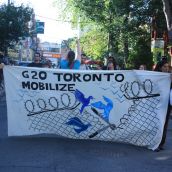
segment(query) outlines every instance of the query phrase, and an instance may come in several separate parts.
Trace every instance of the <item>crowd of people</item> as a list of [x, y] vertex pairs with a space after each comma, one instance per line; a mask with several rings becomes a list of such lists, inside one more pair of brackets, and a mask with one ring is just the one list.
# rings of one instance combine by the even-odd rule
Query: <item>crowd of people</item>
[[[116, 61], [115, 57], [110, 53], [109, 54], [109, 55], [106, 59], [105, 57], [105, 62], [91, 60], [87, 57], [85, 53], [81, 53], [80, 43], [77, 39], [77, 50], [76, 54], [75, 51], [69, 50], [66, 56], [67, 57], [61, 57], [60, 61], [59, 59], [59, 64], [55, 66], [55, 68], [64, 69], [86, 70], [119, 70], [124, 68], [120, 68]], [[54, 68], [54, 64], [51, 61], [51, 60], [41, 57], [41, 55], [39, 52], [35, 52], [33, 59], [33, 62], [32, 62], [26, 66], [31, 67], [38, 67], [43, 68], [41, 67], [50, 68]], [[163, 72], [167, 72], [171, 73], [171, 67], [165, 56], [163, 56], [159, 62], [153, 66], [152, 70], [154, 71]], [[7, 65], [8, 64], [9, 64], [8, 60], [0, 53], [0, 77], [2, 77], [2, 72], [3, 64]], [[141, 70], [148, 70], [146, 64], [142, 64], [136, 69]]]
[[[85, 70], [90, 70], [92, 69], [90, 65], [87, 64], [88, 59], [86, 55], [83, 53], [81, 53], [81, 50], [79, 41], [77, 41], [77, 56], [74, 51], [70, 50], [67, 54], [66, 58], [62, 58], [60, 61], [59, 65], [59, 69], [66, 69]], [[50, 60], [47, 60], [41, 61], [41, 56], [39, 52], [36, 52], [34, 56], [33, 61], [32, 63], [28, 64], [28, 67], [35, 67], [44, 68], [42, 67], [48, 68], [52, 68], [52, 64]], [[154, 66], [153, 71], [162, 72], [171, 73], [171, 68], [167, 59], [164, 55], [159, 62]], [[97, 69], [104, 70], [118, 70], [118, 66], [115, 59], [111, 54], [107, 59], [107, 61], [105, 65], [102, 64], [102, 63], [98, 65]], [[170, 118], [170, 114], [171, 108], [170, 102], [171, 100], [171, 105], [172, 103], [172, 97], [169, 102], [166, 118], [164, 128], [162, 140], [157, 150], [158, 151], [162, 149], [166, 139], [167, 128], [168, 126], [168, 122]], [[0, 85], [3, 78], [3, 71], [4, 63], [2, 54], [0, 54]], [[145, 64], [141, 64], [138, 69], [141, 70], [147, 70], [147, 68]], [[171, 94], [172, 96], [172, 91]]]

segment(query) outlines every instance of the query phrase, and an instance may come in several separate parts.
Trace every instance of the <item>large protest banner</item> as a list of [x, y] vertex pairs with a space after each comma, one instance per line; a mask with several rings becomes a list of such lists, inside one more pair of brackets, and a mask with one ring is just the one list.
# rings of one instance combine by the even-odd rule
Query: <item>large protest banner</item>
[[56, 134], [60, 136], [77, 139], [90, 139], [121, 142], [146, 147], [153, 150], [157, 148], [161, 140], [163, 131], [169, 98], [170, 90], [170, 74], [158, 72], [132, 70], [100, 71], [59, 70], [55, 69], [34, 68], [4, 66], [4, 72], [7, 104], [8, 124], [8, 136], [18, 136], [40, 134], [44, 133], [49, 134]]

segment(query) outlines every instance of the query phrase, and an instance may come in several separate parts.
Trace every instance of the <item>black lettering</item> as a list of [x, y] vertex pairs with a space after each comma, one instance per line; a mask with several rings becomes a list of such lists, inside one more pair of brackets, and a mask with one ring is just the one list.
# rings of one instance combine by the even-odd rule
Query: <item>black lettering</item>
[[46, 90], [48, 90], [48, 83], [45, 83]]
[[57, 84], [55, 84], [56, 88], [57, 91], [59, 89], [59, 85]]
[[124, 75], [122, 74], [118, 74], [115, 76], [115, 80], [118, 82], [122, 82], [124, 79]]
[[22, 88], [25, 89], [25, 88], [30, 89], [30, 82], [28, 81], [26, 82], [22, 82]]
[[57, 75], [57, 80], [60, 81], [61, 81], [61, 75], [63, 75], [63, 73], [54, 73], [52, 74]]
[[41, 90], [45, 90], [45, 88], [44, 83], [40, 82], [39, 83], [39, 89]]
[[23, 77], [25, 78], [29, 78], [28, 71], [23, 71], [22, 74]]
[[84, 75], [83, 76], [83, 80], [87, 82], [91, 80], [91, 75], [90, 74], [86, 74]]
[[101, 74], [93, 74], [92, 77], [93, 75], [93, 79], [91, 80], [96, 81], [101, 81], [101, 77], [102, 79]]
[[61, 86], [59, 90], [62, 91], [67, 91], [67, 89], [65, 89], [67, 85], [65, 84], [59, 84], [59, 86]]
[[80, 76], [82, 75], [79, 73], [74, 73], [73, 76], [73, 80], [74, 82], [78, 81], [81, 82]]
[[32, 82], [28, 81], [26, 82], [22, 82], [22, 87], [23, 89], [27, 89], [31, 90], [29, 89], [36, 90], [52, 90], [67, 91], [75, 91], [74, 86], [76, 85], [74, 84], [54, 84], [54, 85], [51, 83], [46, 83], [40, 82], [36, 83], [38, 82]]
[[34, 82], [32, 82], [31, 85], [32, 90], [37, 90], [38, 88], [38, 83]]
[[68, 73], [64, 74], [64, 80], [68, 82], [71, 81], [72, 81], [72, 74]]
[[52, 84], [50, 82], [49, 84], [49, 89], [51, 90], [55, 90], [55, 88], [52, 88]]
[[35, 71], [31, 71], [32, 74], [33, 72], [32, 79], [37, 79], [39, 78], [35, 76], [37, 76], [37, 72]]
[[44, 71], [40, 71], [39, 73], [39, 77], [41, 80], [45, 80], [47, 77], [47, 73]]
[[76, 85], [74, 84], [68, 84], [68, 91], [75, 91], [75, 89], [73, 87]]
[[110, 76], [113, 76], [115, 74], [113, 73], [106, 73], [103, 75], [107, 76], [107, 81], [110, 81]]

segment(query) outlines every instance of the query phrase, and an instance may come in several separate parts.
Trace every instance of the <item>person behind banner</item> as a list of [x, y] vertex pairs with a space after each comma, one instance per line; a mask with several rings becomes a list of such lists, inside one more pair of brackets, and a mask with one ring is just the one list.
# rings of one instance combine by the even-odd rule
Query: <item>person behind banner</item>
[[170, 71], [170, 66], [168, 62], [167, 57], [163, 56], [162, 56], [161, 60], [155, 65], [154, 71], [163, 72], [169, 73]]
[[115, 70], [115, 66], [113, 62], [111, 60], [107, 65], [107, 70]]
[[[163, 131], [163, 135], [160, 143], [158, 148], [155, 150], [158, 151], [165, 149], [163, 148], [164, 144], [165, 144], [167, 131], [169, 119], [170, 119], [170, 114], [171, 108], [170, 101], [169, 99], [169, 103], [168, 105], [166, 117], [164, 126]], [[170, 66], [168, 62], [166, 57], [162, 57], [161, 61], [158, 62], [155, 66], [154, 72], [155, 71], [169, 73], [170, 73]], [[172, 85], [171, 83], [171, 87], [172, 89]]]
[[112, 70], [114, 70], [118, 69], [116, 68], [117, 66], [115, 58], [111, 55], [107, 58], [107, 63], [105, 64], [108, 64], [103, 67], [103, 70], [109, 70], [108, 67], [109, 64], [113, 63], [114, 68], [113, 66], [114, 69]]
[[90, 66], [86, 64], [87, 59], [88, 59], [86, 55], [84, 53], [82, 54], [81, 55], [81, 61], [80, 70], [91, 70], [91, 67]]
[[147, 70], [147, 68], [145, 64], [142, 64], [139, 66], [139, 70]]
[[60, 62], [60, 68], [63, 69], [78, 69], [76, 70], [80, 69], [81, 61], [81, 54], [80, 43], [78, 39], [77, 41], [77, 57], [75, 60], [75, 52], [71, 50], [68, 52], [66, 59], [62, 59]]
[[37, 67], [42, 68], [43, 66], [44, 65], [40, 62], [41, 60], [40, 53], [36, 52], [34, 56], [34, 61], [32, 63], [28, 64], [28, 67]]

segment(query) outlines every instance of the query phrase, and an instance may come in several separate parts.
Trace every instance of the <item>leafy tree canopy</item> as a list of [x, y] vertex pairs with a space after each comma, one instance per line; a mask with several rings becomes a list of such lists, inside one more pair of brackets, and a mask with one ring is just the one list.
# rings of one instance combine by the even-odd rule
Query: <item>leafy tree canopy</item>
[[[150, 51], [151, 39], [151, 18], [155, 15], [157, 19], [158, 31], [162, 37], [163, 31], [167, 29], [163, 9], [163, 5], [162, 1], [156, 0], [93, 0], [62, 0], [66, 2], [63, 14], [69, 14], [71, 20], [77, 23], [78, 18], [83, 27], [88, 28], [88, 25], [94, 25], [99, 27], [93, 31], [90, 27], [90, 31], [85, 31], [83, 35], [83, 48], [87, 54], [92, 54], [94, 57], [96, 52], [100, 51], [96, 55], [102, 57], [105, 51], [109, 51], [117, 55], [123, 56], [125, 63], [132, 63], [132, 66], [136, 68], [139, 60], [139, 58], [144, 61], [145, 56], [148, 64], [152, 64], [152, 56]], [[88, 46], [93, 44], [93, 41], [98, 46], [92, 46], [89, 50]], [[103, 51], [99, 49], [101, 43], [101, 48], [107, 49]], [[91, 48], [94, 48], [94, 50], [90, 51]], [[99, 33], [102, 33], [101, 38]], [[107, 43], [107, 46], [102, 45]], [[101, 32], [100, 32], [99, 28], [101, 28]], [[94, 38], [98, 36], [100, 38]], [[97, 29], [97, 34], [95, 33]], [[88, 23], [91, 22], [91, 24]]]
[[18, 6], [13, 5], [12, 3], [8, 5], [1, 5], [0, 8], [0, 33], [4, 33], [2, 34], [0, 34], [0, 50], [5, 52], [6, 54], [7, 52], [7, 48], [13, 47], [19, 40], [21, 38], [29, 35], [29, 32], [28, 23], [31, 19], [31, 16], [33, 12], [33, 9], [29, 7], [25, 7], [24, 5]]

